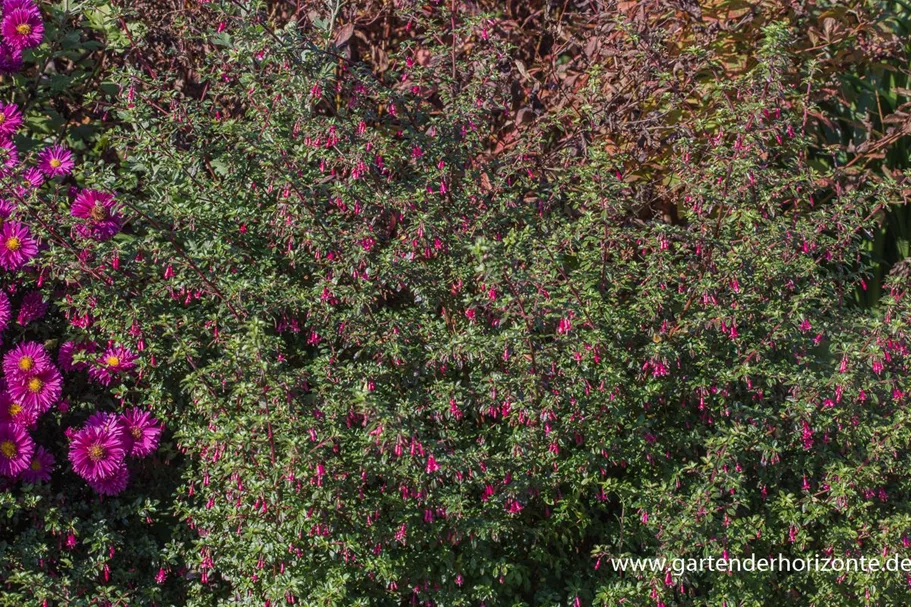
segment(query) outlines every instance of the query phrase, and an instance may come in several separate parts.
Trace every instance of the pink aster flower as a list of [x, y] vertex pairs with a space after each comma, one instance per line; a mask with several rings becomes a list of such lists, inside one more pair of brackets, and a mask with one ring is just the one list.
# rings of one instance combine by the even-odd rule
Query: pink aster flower
[[0, 423], [0, 476], [15, 477], [28, 467], [34, 451], [34, 443], [23, 427], [7, 423]]
[[35, 451], [29, 466], [21, 472], [21, 478], [24, 482], [34, 484], [41, 482], [46, 482], [50, 480], [52, 471], [55, 463], [55, 459], [52, 454], [39, 445]]
[[21, 198], [27, 196], [33, 191], [40, 187], [45, 182], [45, 178], [41, 171], [35, 167], [31, 167], [23, 171], [19, 178], [14, 190], [17, 196]]
[[88, 480], [89, 486], [96, 492], [102, 495], [111, 496], [117, 495], [126, 489], [129, 481], [129, 472], [127, 467], [122, 461], [119, 466], [110, 476], [95, 480]]
[[105, 478], [109, 478], [119, 473], [123, 465], [125, 453], [123, 448], [122, 431], [115, 423], [95, 426], [86, 426], [73, 435], [69, 449], [69, 458], [76, 473], [83, 478], [89, 481], [97, 481]]
[[0, 228], [0, 267], [10, 271], [18, 270], [38, 254], [37, 242], [31, 235], [29, 228], [24, 224], [13, 221], [5, 221]]
[[10, 218], [13, 213], [16, 209], [16, 205], [9, 200], [0, 198], [0, 223]]
[[59, 371], [52, 364], [26, 377], [18, 376], [8, 377], [9, 389], [10, 396], [24, 405], [34, 407], [41, 413], [47, 411], [59, 400], [62, 393], [62, 377]]
[[23, 123], [23, 118], [21, 112], [16, 104], [6, 104], [0, 103], [0, 135], [9, 136], [13, 135]]
[[39, 416], [38, 411], [33, 407], [27, 406], [11, 398], [5, 389], [0, 394], [0, 423], [8, 423], [26, 428], [30, 428], [35, 425]]
[[38, 166], [40, 170], [46, 177], [51, 178], [70, 174], [75, 165], [72, 154], [69, 150], [64, 147], [59, 145], [55, 145], [42, 151], [38, 157]]
[[19, 8], [6, 12], [0, 25], [0, 32], [9, 46], [21, 49], [31, 48], [39, 45], [43, 39], [44, 31], [44, 25], [39, 12], [34, 9]]
[[89, 374], [92, 379], [101, 384], [107, 386], [124, 374], [136, 368], [135, 360], [138, 357], [129, 350], [120, 346], [107, 348], [103, 354], [89, 370]]
[[18, 151], [14, 143], [8, 139], [2, 139], [0, 142], [0, 176], [6, 176], [10, 175], [12, 171], [19, 163], [19, 156]]
[[37, 11], [38, 9], [35, 0], [4, 0], [3, 5], [3, 13], [8, 13], [20, 9]]
[[0, 73], [9, 75], [19, 72], [23, 66], [23, 59], [21, 50], [8, 44], [4, 41], [0, 41]]
[[69, 341], [61, 345], [58, 356], [58, 362], [63, 371], [67, 373], [87, 369], [90, 363], [84, 362], [74, 362], [74, 354], [79, 352], [94, 353], [96, 349], [96, 345], [92, 342], [77, 343]]
[[[0, 291], [0, 334], [9, 327], [9, 322], [11, 318], [11, 305], [8, 297], [5, 292]], [[0, 343], [2, 343], [1, 339]]]
[[84, 238], [90, 238], [100, 241], [108, 240], [121, 230], [122, 218], [116, 211], [116, 203], [113, 195], [95, 190], [83, 190], [77, 196], [71, 206], [71, 215], [86, 221], [77, 227], [78, 233]]
[[[106, 427], [114, 425], [118, 426], [122, 432], [123, 428], [119, 426], [119, 416], [113, 413], [104, 411], [96, 411], [90, 415], [85, 422], [84, 427]], [[121, 435], [121, 438], [125, 440], [127, 437]]]
[[149, 412], [135, 408], [126, 412], [120, 416], [120, 423], [124, 430], [124, 433], [132, 439], [132, 445], [128, 455], [134, 457], [144, 457], [150, 455], [158, 446], [162, 429], [157, 419], [153, 418]]
[[43, 318], [48, 308], [48, 304], [39, 291], [31, 291], [23, 297], [17, 317], [17, 323], [22, 326], [26, 326], [33, 321]]
[[8, 381], [14, 378], [27, 378], [36, 373], [52, 366], [50, 357], [44, 348], [40, 343], [33, 341], [29, 342], [22, 342], [18, 344], [4, 355], [2, 365], [3, 371]]

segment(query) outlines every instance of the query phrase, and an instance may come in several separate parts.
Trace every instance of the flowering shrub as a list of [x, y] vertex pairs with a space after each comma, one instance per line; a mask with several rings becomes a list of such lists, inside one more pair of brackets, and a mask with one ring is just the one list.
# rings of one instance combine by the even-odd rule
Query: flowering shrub
[[[199, 595], [257, 604], [594, 605], [759, 605], [795, 599], [807, 604], [896, 604], [910, 581], [895, 573], [758, 572], [749, 576], [614, 572], [601, 564], [610, 556], [909, 555], [906, 395], [909, 301], [904, 284], [890, 284], [877, 315], [852, 304], [869, 262], [862, 244], [878, 213], [900, 198], [892, 184], [845, 188], [846, 174], [809, 163], [803, 118], [813, 108], [780, 101], [806, 85], [789, 68], [787, 28], [768, 26], [759, 64], [711, 91], [717, 110], [687, 125], [672, 142], [678, 222], [654, 220], [621, 171], [624, 161], [595, 136], [606, 116], [595, 105], [555, 112], [532, 131], [541, 138], [563, 134], [568, 143], [545, 155], [529, 135], [494, 157], [488, 150], [510, 102], [509, 55], [486, 16], [452, 15], [439, 4], [407, 8], [411, 38], [390, 51], [384, 78], [345, 58], [343, 36], [315, 17], [311, 28], [275, 27], [251, 4], [225, 2], [201, 11], [216, 24], [203, 37], [210, 48], [199, 94], [177, 93], [167, 78], [142, 65], [123, 72], [120, 143], [127, 171], [101, 179], [118, 185], [124, 213], [137, 218], [131, 239], [117, 243], [118, 272], [105, 296], [104, 328], [134, 328], [148, 360], [146, 397], [154, 410], [169, 412], [180, 445], [195, 456], [178, 509], [196, 536], [187, 551]], [[593, 65], [578, 93], [594, 100], [604, 83]], [[470, 61], [455, 51], [454, 39], [472, 41]], [[167, 387], [180, 383], [186, 406]]]

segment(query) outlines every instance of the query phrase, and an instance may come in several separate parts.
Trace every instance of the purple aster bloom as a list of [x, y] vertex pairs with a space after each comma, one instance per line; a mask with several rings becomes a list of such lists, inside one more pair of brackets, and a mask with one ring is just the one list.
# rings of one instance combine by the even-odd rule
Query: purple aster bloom
[[9, 219], [12, 214], [16, 209], [16, 205], [12, 202], [6, 199], [0, 198], [0, 223], [5, 220]]
[[4, 355], [2, 365], [3, 371], [8, 381], [13, 377], [27, 378], [36, 373], [52, 366], [50, 357], [41, 343], [33, 342], [22, 342], [18, 344]]
[[13, 142], [5, 137], [0, 142], [0, 176], [6, 176], [10, 175], [12, 171], [19, 163], [19, 157], [17, 148]]
[[[9, 327], [9, 322], [11, 318], [11, 305], [8, 297], [5, 292], [0, 291], [0, 334]], [[0, 343], [2, 343], [1, 339]]]
[[124, 429], [125, 435], [132, 439], [132, 445], [128, 455], [134, 457], [146, 457], [156, 450], [158, 446], [162, 429], [157, 419], [153, 418], [149, 412], [135, 408], [126, 412], [120, 416], [120, 424]]
[[6, 104], [0, 103], [0, 135], [9, 136], [13, 135], [23, 123], [23, 118], [21, 112], [16, 104]]
[[136, 367], [135, 361], [137, 357], [129, 350], [120, 346], [107, 348], [103, 354], [89, 370], [90, 377], [97, 382], [103, 385], [108, 386], [120, 376], [132, 370]]
[[43, 318], [48, 308], [48, 304], [43, 298], [42, 294], [38, 291], [31, 291], [23, 297], [17, 318], [17, 323], [22, 326], [26, 326], [33, 321]]
[[42, 447], [38, 446], [28, 467], [21, 473], [21, 477], [24, 482], [33, 484], [41, 482], [46, 482], [50, 480], [52, 471], [55, 463], [55, 459], [52, 454]]
[[69, 448], [69, 458], [76, 473], [87, 481], [95, 481], [116, 475], [123, 466], [125, 453], [123, 448], [122, 431], [118, 424], [106, 424], [94, 426], [87, 426], [74, 433]]
[[49, 178], [67, 175], [71, 173], [75, 165], [72, 154], [69, 150], [64, 147], [59, 145], [55, 145], [42, 151], [39, 155], [38, 159], [40, 171]]
[[5, 221], [0, 228], [0, 266], [9, 271], [17, 270], [38, 254], [38, 249], [36, 240], [32, 238], [29, 228], [24, 224], [13, 221]]
[[34, 451], [34, 443], [26, 430], [19, 426], [7, 423], [0, 423], [0, 476], [15, 477], [28, 467]]
[[111, 496], [117, 495], [126, 489], [129, 479], [129, 472], [125, 463], [121, 462], [118, 468], [109, 476], [101, 479], [88, 481], [89, 486], [96, 492], [102, 495]]
[[55, 366], [49, 366], [26, 378], [9, 379], [9, 392], [11, 397], [26, 406], [33, 406], [41, 413], [47, 411], [59, 400], [62, 393], [62, 376]]
[[83, 190], [76, 197], [71, 207], [71, 215], [86, 221], [77, 227], [78, 233], [84, 238], [90, 238], [100, 241], [108, 240], [121, 230], [122, 223], [122, 217], [116, 212], [114, 195], [94, 190]]
[[0, 387], [2, 390], [0, 393], [0, 423], [8, 423], [26, 428], [32, 428], [36, 423], [40, 413], [33, 407], [26, 406], [19, 402], [13, 400], [6, 390], [6, 385], [4, 381]]
[[69, 341], [61, 345], [58, 357], [58, 362], [63, 370], [67, 373], [82, 370], [89, 368], [89, 363], [85, 362], [74, 362], [74, 354], [78, 352], [94, 353], [96, 349], [96, 344], [92, 342], [77, 343]]
[[0, 31], [8, 45], [20, 49], [31, 48], [39, 45], [43, 39], [44, 25], [39, 12], [35, 9], [20, 8], [6, 12], [0, 26]]
[[[91, 414], [85, 422], [84, 427], [102, 427], [115, 425], [119, 425], [119, 416], [111, 412], [97, 411]], [[122, 430], [124, 428], [117, 426]], [[122, 436], [121, 438], [126, 438]]]
[[57, 360], [60, 367], [64, 373], [70, 373], [77, 370], [77, 365], [84, 365], [84, 363], [74, 363], [74, 354], [77, 350], [78, 347], [76, 343], [71, 341], [67, 341], [60, 346]]
[[19, 72], [23, 66], [23, 59], [21, 50], [8, 44], [4, 41], [0, 41], [0, 74], [13, 74]]
[[8, 13], [20, 9], [38, 11], [38, 9], [35, 0], [4, 0], [3, 5], [3, 13]]
[[21, 198], [29, 195], [29, 193], [38, 188], [45, 182], [45, 178], [41, 171], [35, 167], [31, 167], [24, 170], [20, 176], [18, 184], [15, 188], [16, 195]]

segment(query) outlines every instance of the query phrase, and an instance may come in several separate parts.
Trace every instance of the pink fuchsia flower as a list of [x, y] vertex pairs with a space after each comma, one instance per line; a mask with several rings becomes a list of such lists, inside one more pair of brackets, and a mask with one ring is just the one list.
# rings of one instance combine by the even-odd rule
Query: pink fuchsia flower
[[23, 118], [21, 112], [16, 104], [0, 104], [0, 135], [11, 136], [19, 129], [23, 122]]
[[31, 341], [32, 342], [22, 342], [18, 344], [4, 355], [2, 365], [3, 371], [8, 381], [14, 378], [26, 378], [40, 371], [52, 366], [50, 356], [40, 343]]
[[12, 47], [22, 49], [31, 48], [39, 45], [43, 39], [44, 31], [44, 24], [37, 9], [20, 8], [6, 12], [0, 26], [0, 32], [8, 45]]
[[124, 491], [128, 485], [129, 479], [129, 472], [125, 463], [121, 462], [119, 466], [110, 476], [96, 480], [89, 480], [87, 484], [97, 493], [108, 496], [114, 496]]
[[9, 45], [4, 41], [0, 41], [0, 74], [13, 74], [19, 72], [23, 66], [23, 59], [21, 50]]
[[103, 354], [89, 370], [89, 374], [92, 379], [101, 384], [107, 386], [124, 374], [136, 368], [135, 360], [138, 357], [129, 350], [120, 346], [107, 348]]
[[77, 232], [84, 238], [89, 238], [99, 241], [108, 240], [121, 230], [122, 218], [116, 211], [116, 202], [113, 195], [95, 190], [83, 190], [77, 196], [71, 206], [71, 216], [78, 218], [86, 221], [77, 227]]
[[36, 450], [28, 467], [21, 473], [21, 477], [24, 482], [34, 484], [41, 482], [46, 482], [50, 480], [52, 471], [55, 463], [55, 459], [52, 454], [39, 445]]
[[13, 142], [7, 138], [0, 141], [0, 176], [6, 176], [10, 175], [12, 171], [19, 164], [19, 157], [18, 150]]
[[40, 170], [46, 177], [50, 178], [67, 175], [71, 173], [75, 165], [72, 154], [69, 150], [64, 147], [59, 145], [55, 145], [42, 151], [39, 155], [38, 160], [38, 166]]
[[58, 363], [64, 372], [70, 372], [82, 370], [89, 368], [89, 363], [85, 362], [74, 362], [74, 354], [81, 352], [90, 354], [95, 352], [97, 346], [92, 342], [77, 343], [69, 341], [61, 345], [58, 356]]
[[128, 454], [133, 457], [146, 457], [157, 449], [161, 435], [162, 429], [157, 419], [153, 418], [149, 412], [134, 408], [121, 415], [119, 420], [126, 436], [133, 440]]
[[13, 399], [4, 389], [0, 394], [0, 423], [8, 423], [26, 428], [30, 428], [36, 423], [39, 416], [38, 411], [33, 407], [27, 406]]
[[41, 413], [47, 411], [59, 400], [62, 393], [62, 376], [55, 366], [51, 365], [25, 377], [17, 376], [8, 378], [10, 396], [24, 405], [34, 407]]
[[0, 423], [0, 476], [15, 477], [28, 467], [34, 451], [34, 443], [26, 431], [20, 426], [7, 423]]
[[39, 291], [31, 291], [23, 297], [17, 317], [17, 323], [22, 326], [26, 326], [33, 321], [43, 318], [48, 308], [48, 304], [44, 301], [43, 297]]
[[122, 429], [116, 424], [104, 424], [93, 426], [86, 426], [74, 433], [69, 449], [69, 459], [73, 466], [75, 472], [84, 479], [94, 482], [117, 475], [123, 466], [125, 453], [123, 446]]
[[0, 228], [0, 267], [10, 271], [18, 270], [38, 254], [38, 243], [31, 235], [29, 228], [24, 224], [13, 221], [5, 221]]

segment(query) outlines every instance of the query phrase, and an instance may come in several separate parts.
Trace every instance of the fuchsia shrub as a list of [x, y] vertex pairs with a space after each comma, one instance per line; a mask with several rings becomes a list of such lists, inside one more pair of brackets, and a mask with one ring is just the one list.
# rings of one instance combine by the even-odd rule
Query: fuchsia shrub
[[[176, 507], [196, 537], [186, 548], [198, 596], [265, 605], [604, 605], [891, 604], [906, 595], [910, 580], [901, 574], [759, 573], [731, 577], [714, 573], [620, 573], [605, 565], [612, 556], [909, 555], [907, 383], [909, 359], [907, 285], [893, 281], [878, 313], [857, 309], [853, 297], [869, 267], [863, 242], [881, 210], [901, 199], [893, 185], [844, 188], [849, 175], [810, 164], [800, 106], [788, 92], [806, 87], [789, 79], [788, 30], [768, 26], [761, 62], [741, 78], [710, 87], [721, 109], [681, 128], [672, 145], [678, 222], [659, 221], [624, 176], [623, 163], [596, 135], [610, 114], [594, 97], [603, 87], [595, 66], [579, 86], [593, 104], [547, 116], [496, 157], [488, 153], [509, 110], [511, 62], [488, 17], [461, 13], [457, 22], [441, 4], [407, 5], [411, 38], [396, 47], [383, 80], [343, 54], [328, 31], [273, 26], [254, 6], [224, 3], [211, 7], [220, 22], [203, 36], [210, 46], [199, 95], [176, 93], [167, 78], [141, 65], [123, 73], [119, 145], [126, 156], [119, 197], [137, 214], [136, 239], [124, 244], [117, 292], [108, 294], [106, 306], [131, 310], [146, 340], [149, 386], [162, 385], [155, 408], [172, 412], [178, 445], [194, 458]], [[471, 59], [453, 51], [451, 36], [473, 41]], [[556, 132], [566, 144], [544, 155], [538, 143]], [[180, 407], [162, 387], [178, 383], [190, 402]]]

